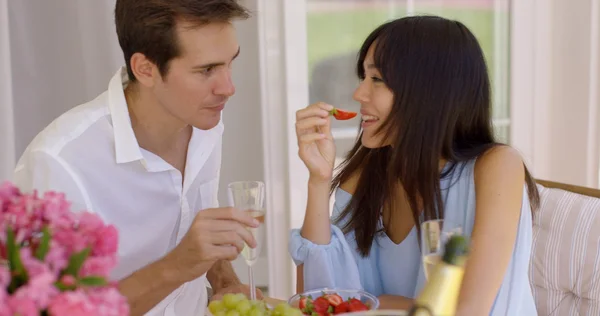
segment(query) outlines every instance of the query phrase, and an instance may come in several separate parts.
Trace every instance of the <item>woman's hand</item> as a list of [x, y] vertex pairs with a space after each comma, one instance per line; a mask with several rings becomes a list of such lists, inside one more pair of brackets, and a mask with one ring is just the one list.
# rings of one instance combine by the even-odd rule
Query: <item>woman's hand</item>
[[382, 295], [378, 297], [380, 304], [379, 309], [396, 310], [400, 310], [407, 311], [411, 308], [414, 303], [414, 300], [406, 297], [401, 296], [389, 295]]
[[323, 102], [319, 102], [311, 105], [301, 110], [296, 113], [296, 131], [299, 148], [299, 156], [309, 170], [311, 179], [312, 180], [327, 182], [332, 179], [335, 157], [335, 146], [331, 132], [331, 122], [329, 113], [334, 107]]

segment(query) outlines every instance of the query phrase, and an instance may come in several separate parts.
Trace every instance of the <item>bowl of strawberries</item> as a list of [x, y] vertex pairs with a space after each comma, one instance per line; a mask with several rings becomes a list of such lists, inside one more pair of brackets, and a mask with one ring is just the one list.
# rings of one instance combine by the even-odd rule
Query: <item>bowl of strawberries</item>
[[325, 288], [308, 291], [295, 295], [288, 300], [289, 305], [300, 309], [304, 315], [315, 316], [325, 316], [376, 310], [379, 306], [379, 300], [371, 294], [362, 290], [334, 289]]

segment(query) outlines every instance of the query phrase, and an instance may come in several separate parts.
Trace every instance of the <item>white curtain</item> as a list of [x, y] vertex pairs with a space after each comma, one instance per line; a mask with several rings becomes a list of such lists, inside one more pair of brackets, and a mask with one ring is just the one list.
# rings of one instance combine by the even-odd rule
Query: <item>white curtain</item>
[[33, 137], [60, 114], [77, 105], [92, 99], [106, 89], [109, 79], [123, 63], [123, 57], [117, 42], [114, 21], [114, 0], [90, 1], [53, 0], [0, 0], [0, 181], [10, 178], [16, 161]]
[[13, 115], [12, 107], [13, 103], [12, 92], [11, 69], [9, 42], [8, 17], [8, 4], [7, 0], [0, 0], [0, 181], [6, 178], [14, 162], [15, 151], [14, 140]]

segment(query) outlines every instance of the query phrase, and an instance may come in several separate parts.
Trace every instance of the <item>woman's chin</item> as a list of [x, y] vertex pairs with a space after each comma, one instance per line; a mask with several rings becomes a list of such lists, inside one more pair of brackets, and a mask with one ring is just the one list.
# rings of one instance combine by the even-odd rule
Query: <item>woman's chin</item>
[[363, 134], [361, 138], [361, 143], [363, 147], [371, 149], [380, 148], [385, 146], [382, 144], [381, 140], [375, 137]]

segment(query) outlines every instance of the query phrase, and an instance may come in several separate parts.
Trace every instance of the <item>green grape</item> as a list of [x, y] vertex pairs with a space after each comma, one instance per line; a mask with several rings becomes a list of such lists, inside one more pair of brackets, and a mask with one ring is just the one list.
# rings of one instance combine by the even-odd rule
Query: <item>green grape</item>
[[222, 310], [224, 311], [227, 309], [222, 301], [215, 300], [217, 301], [212, 301], [210, 302], [208, 307], [211, 313], [214, 315], [218, 312]]
[[303, 313], [299, 309], [293, 308], [290, 307], [286, 312], [287, 313], [283, 316], [303, 316]]
[[235, 295], [241, 300], [246, 300], [248, 299], [243, 293], [239, 293]]
[[237, 305], [241, 300], [242, 299], [239, 295], [229, 293], [224, 295], [222, 300], [226, 308], [230, 310], [235, 309]]
[[255, 308], [253, 308], [249, 311], [248, 316], [264, 316], [264, 312], [261, 310], [254, 307]]
[[263, 301], [256, 300], [251, 302], [254, 308], [255, 308], [262, 312], [266, 311], [267, 309], [264, 301]]
[[226, 316], [226, 310], [220, 310], [214, 314], [212, 315], [217, 316]]
[[248, 314], [252, 307], [250, 301], [244, 299], [237, 304], [236, 309], [239, 313], [239, 314], [243, 316]]
[[226, 316], [241, 316], [238, 311], [234, 310], [229, 310], [226, 314]]
[[279, 303], [275, 308], [274, 312], [275, 312], [280, 315], [285, 315], [285, 312], [288, 310], [289, 306], [288, 304], [284, 303]]

